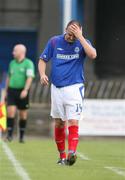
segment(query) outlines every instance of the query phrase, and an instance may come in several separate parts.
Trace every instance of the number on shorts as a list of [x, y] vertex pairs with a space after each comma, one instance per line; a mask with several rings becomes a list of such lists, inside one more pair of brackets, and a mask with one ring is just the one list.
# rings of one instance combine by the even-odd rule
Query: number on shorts
[[76, 104], [76, 112], [82, 112], [82, 105], [80, 104]]

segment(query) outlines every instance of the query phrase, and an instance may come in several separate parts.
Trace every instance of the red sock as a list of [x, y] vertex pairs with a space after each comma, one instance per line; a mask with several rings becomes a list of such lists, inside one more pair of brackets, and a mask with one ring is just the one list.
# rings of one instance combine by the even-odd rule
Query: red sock
[[55, 127], [55, 139], [59, 153], [60, 153], [60, 157], [61, 159], [66, 158], [65, 147], [65, 127], [61, 128], [60, 128]]
[[68, 152], [71, 153], [75, 153], [76, 151], [76, 150], [78, 143], [79, 138], [78, 131], [78, 126], [69, 126], [68, 129], [69, 129], [68, 142]]

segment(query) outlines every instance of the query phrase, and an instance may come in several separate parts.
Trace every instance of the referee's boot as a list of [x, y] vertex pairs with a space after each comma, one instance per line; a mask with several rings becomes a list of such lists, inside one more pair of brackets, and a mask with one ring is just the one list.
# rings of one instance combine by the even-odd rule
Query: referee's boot
[[13, 139], [13, 137], [11, 136], [7, 136], [5, 139], [6, 142], [11, 142]]
[[19, 142], [21, 143], [25, 143], [24, 139], [21, 139], [20, 137]]

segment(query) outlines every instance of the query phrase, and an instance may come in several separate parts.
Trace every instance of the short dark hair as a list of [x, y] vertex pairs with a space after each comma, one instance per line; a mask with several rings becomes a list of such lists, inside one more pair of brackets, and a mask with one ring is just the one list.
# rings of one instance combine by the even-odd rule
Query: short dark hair
[[71, 20], [67, 25], [67, 29], [70, 25], [74, 24], [78, 25], [81, 29], [82, 26], [79, 21], [75, 20]]

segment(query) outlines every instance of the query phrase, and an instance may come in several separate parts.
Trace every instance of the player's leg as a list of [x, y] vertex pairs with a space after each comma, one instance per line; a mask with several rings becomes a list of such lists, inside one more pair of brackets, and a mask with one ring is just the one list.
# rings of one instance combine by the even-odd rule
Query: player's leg
[[19, 122], [19, 142], [22, 142], [20, 143], [24, 142], [24, 137], [27, 123], [27, 117], [28, 115], [27, 110], [19, 110], [19, 119], [20, 117]]
[[7, 140], [10, 141], [13, 139], [14, 124], [15, 117], [16, 113], [16, 106], [14, 105], [8, 105], [7, 110]]
[[66, 160], [65, 145], [65, 121], [62, 120], [64, 116], [63, 97], [62, 99], [62, 96], [61, 89], [57, 88], [53, 85], [51, 87], [51, 115], [55, 121], [55, 141], [57, 146], [58, 152], [59, 150], [60, 160], [59, 159], [58, 164], [66, 164]]
[[[64, 164], [66, 159], [65, 144], [65, 121], [60, 120], [62, 119], [56, 118], [55, 121], [55, 140], [57, 147], [58, 150], [60, 155], [60, 160], [63, 160], [64, 162]], [[58, 164], [60, 163], [59, 161]]]
[[79, 131], [79, 122], [81, 115], [83, 107], [83, 103], [84, 87], [82, 84], [75, 84], [77, 85], [70, 86], [65, 88], [66, 104], [65, 106], [66, 110], [66, 117], [68, 120], [68, 132], [69, 130], [68, 137], [68, 159], [69, 165], [73, 165], [75, 163], [76, 159], [76, 152], [78, 144], [79, 138], [78, 129]]
[[69, 130], [68, 139], [68, 156], [67, 160], [69, 165], [73, 165], [75, 162], [77, 158], [76, 153], [78, 143], [79, 139], [78, 128], [79, 130], [78, 121], [79, 120], [75, 120], [71, 119], [73, 120], [68, 120], [68, 132]]

